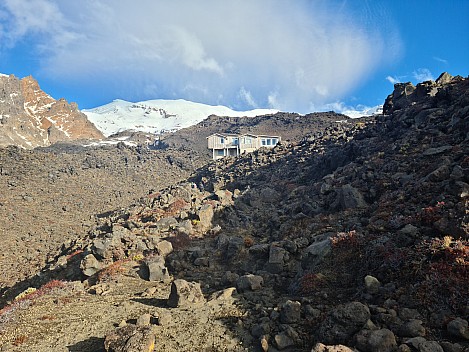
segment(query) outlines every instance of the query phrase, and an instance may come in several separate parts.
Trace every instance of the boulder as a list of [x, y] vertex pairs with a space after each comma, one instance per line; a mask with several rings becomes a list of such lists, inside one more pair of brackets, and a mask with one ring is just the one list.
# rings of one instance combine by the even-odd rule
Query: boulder
[[206, 204], [202, 205], [198, 212], [198, 216], [200, 221], [199, 226], [202, 231], [206, 231], [210, 229], [212, 225], [212, 222], [214, 214], [213, 208], [211, 204]]
[[269, 254], [269, 258], [268, 262], [266, 266], [266, 270], [274, 274], [277, 274], [282, 272], [283, 270], [284, 262], [287, 255], [287, 251], [281, 247], [274, 244], [270, 246]]
[[138, 326], [131, 324], [118, 328], [105, 336], [104, 347], [107, 352], [139, 352], [143, 351], [147, 352], [151, 352], [155, 350], [156, 336], [151, 326]]
[[222, 277], [222, 283], [228, 285], [235, 285], [238, 279], [239, 279], [239, 275], [230, 271], [227, 271]]
[[419, 352], [444, 352], [443, 348], [435, 341], [426, 341], [419, 344], [418, 349]]
[[393, 93], [386, 98], [383, 108], [383, 114], [390, 114], [395, 111], [406, 107], [411, 104], [414, 100], [413, 94], [416, 88], [410, 81], [406, 83], [397, 83], [394, 85], [394, 89]]
[[145, 313], [138, 317], [136, 323], [137, 326], [149, 326], [151, 325], [151, 321], [152, 317], [151, 314], [147, 313]]
[[424, 337], [413, 337], [415, 338], [411, 338], [404, 341], [406, 345], [408, 345], [414, 348], [414, 349], [418, 349], [420, 344], [427, 341]]
[[400, 346], [399, 344], [397, 351], [400, 352], [411, 352], [413, 351], [409, 346], [405, 344], [401, 344]]
[[291, 347], [295, 345], [294, 341], [286, 334], [285, 333], [281, 333], [274, 336], [274, 340], [276, 345], [279, 350], [283, 350], [289, 347]]
[[233, 194], [230, 191], [226, 190], [218, 190], [214, 193], [217, 197], [218, 201], [220, 201], [221, 205], [226, 206], [232, 204], [232, 198]]
[[164, 258], [169, 254], [173, 252], [173, 248], [172, 243], [166, 240], [161, 240], [163, 241], [158, 241], [155, 245], [155, 249], [157, 250], [158, 254]]
[[148, 270], [148, 275], [147, 279], [150, 281], [166, 282], [170, 280], [169, 272], [165, 265], [165, 261], [164, 257], [160, 256], [154, 256], [146, 259], [145, 263]]
[[325, 345], [321, 343], [317, 343], [310, 352], [355, 352], [352, 349], [346, 346], [342, 345]]
[[210, 261], [209, 257], [199, 257], [195, 259], [193, 263], [195, 266], [199, 266], [208, 267], [210, 265]]
[[340, 305], [333, 310], [324, 321], [319, 328], [318, 333], [318, 340], [327, 344], [346, 344], [352, 337], [356, 333], [362, 329], [369, 319], [371, 315], [368, 306], [365, 305], [359, 302], [352, 302], [346, 304]]
[[452, 335], [461, 338], [468, 340], [469, 340], [469, 326], [468, 321], [461, 318], [456, 318], [448, 323], [447, 327], [447, 331]]
[[193, 226], [191, 221], [187, 219], [178, 223], [176, 230], [180, 233], [186, 234], [189, 235], [193, 233]]
[[422, 325], [422, 321], [417, 319], [411, 319], [411, 320], [403, 324], [400, 328], [398, 332], [399, 337], [400, 336], [407, 337], [413, 337], [424, 336], [426, 335], [426, 331], [424, 327]]
[[455, 343], [454, 344], [450, 342], [446, 341], [441, 341], [440, 344], [444, 351], [445, 352], [463, 352], [464, 347], [461, 344]]
[[379, 289], [381, 286], [381, 284], [378, 279], [370, 275], [367, 275], [364, 279], [365, 287], [367, 292], [371, 294], [375, 294], [378, 293]]
[[80, 268], [85, 276], [91, 276], [93, 275], [103, 268], [103, 264], [99, 262], [93, 254], [89, 254], [83, 258], [80, 264]]
[[114, 252], [123, 250], [122, 247], [121, 236], [112, 234], [110, 237], [98, 238], [93, 241], [93, 244], [91, 249], [94, 254], [101, 258], [108, 259], [114, 257]]
[[421, 319], [421, 316], [418, 310], [404, 307], [400, 309], [398, 314], [401, 319], [406, 320], [417, 319]]
[[244, 243], [244, 239], [236, 236], [237, 237], [230, 237], [227, 242], [226, 253], [226, 257], [230, 259], [238, 255], [243, 248], [245, 247]]
[[281, 306], [280, 313], [280, 319], [281, 323], [289, 324], [293, 323], [297, 323], [300, 319], [301, 313], [301, 306], [300, 302], [288, 300]]
[[332, 246], [329, 238], [318, 242], [314, 243], [309, 246], [305, 249], [303, 253], [302, 266], [305, 270], [314, 268], [317, 265], [321, 263], [324, 258], [331, 252]]
[[167, 302], [169, 306], [174, 308], [179, 307], [187, 307], [196, 304], [204, 303], [205, 299], [201, 290], [200, 284], [195, 282], [189, 282], [185, 280], [181, 279], [177, 279], [172, 282], [170, 295]]
[[399, 233], [405, 236], [407, 236], [414, 239], [419, 237], [418, 236], [420, 235], [419, 230], [417, 227], [411, 224], [408, 224], [406, 225], [398, 231]]
[[161, 219], [155, 224], [159, 231], [165, 232], [178, 226], [178, 221], [173, 217], [166, 217]]
[[236, 287], [239, 292], [252, 291], [260, 290], [262, 288], [263, 282], [263, 278], [260, 276], [251, 274], [247, 274], [240, 277], [237, 282]]
[[[251, 335], [255, 337], [259, 338], [270, 333], [271, 327], [269, 323], [269, 321], [264, 321], [260, 323], [253, 326], [251, 330]], [[266, 319], [269, 320], [269, 318]]]
[[268, 258], [270, 254], [270, 245], [268, 244], [255, 244], [249, 248], [249, 254], [257, 258]]
[[114, 223], [112, 226], [112, 237], [117, 238], [119, 238], [127, 236], [132, 232], [127, 228], [118, 223]]
[[391, 352], [395, 350], [397, 346], [396, 338], [391, 330], [385, 329], [380, 329], [378, 330], [363, 330], [358, 333], [356, 337], [356, 344], [357, 348], [364, 352]]
[[427, 179], [432, 182], [440, 182], [445, 180], [448, 179], [452, 171], [449, 165], [442, 165], [427, 175], [426, 178]]
[[436, 147], [432, 147], [427, 149], [423, 151], [422, 155], [427, 156], [433, 156], [447, 152], [452, 150], [453, 148], [453, 146], [449, 145], [444, 145], [446, 146]]
[[363, 208], [367, 206], [367, 204], [361, 192], [349, 184], [345, 184], [338, 192], [336, 200], [331, 207], [338, 210], [342, 210], [354, 208]]

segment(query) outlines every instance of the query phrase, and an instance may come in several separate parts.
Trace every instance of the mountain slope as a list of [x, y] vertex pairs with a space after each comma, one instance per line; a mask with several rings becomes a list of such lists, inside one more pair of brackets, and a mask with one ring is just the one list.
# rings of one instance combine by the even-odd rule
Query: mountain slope
[[344, 123], [347, 121], [352, 124], [357, 123], [359, 120], [351, 120], [347, 116], [330, 112], [314, 113], [303, 115], [294, 113], [276, 112], [278, 113], [252, 117], [241, 117], [211, 116], [196, 125], [186, 128], [181, 129], [173, 133], [162, 136], [160, 140], [160, 147], [195, 151], [211, 159], [212, 155], [207, 148], [207, 141], [206, 137], [214, 133], [247, 133], [272, 135], [276, 135], [280, 136], [283, 143], [296, 143], [306, 138], [314, 138], [320, 136], [326, 131], [330, 129], [342, 130]]
[[82, 114], [75, 103], [70, 104], [63, 99], [56, 100], [40, 89], [36, 80], [30, 76], [20, 79], [13, 76], [0, 75], [0, 146], [14, 145], [26, 148], [32, 148], [40, 146], [47, 146], [55, 142], [82, 139], [100, 139], [104, 137], [87, 118], [86, 115]]
[[[388, 351], [450, 351], [465, 352], [469, 350], [468, 310], [469, 256], [469, 124], [469, 79], [457, 78], [417, 85], [397, 85], [385, 104], [385, 114], [358, 121], [349, 119], [291, 145], [285, 144], [233, 158], [220, 159], [199, 170], [187, 181], [150, 193], [130, 207], [101, 215], [97, 226], [89, 231], [89, 236], [65, 242], [39, 274], [9, 289], [3, 296], [13, 300], [0, 311], [0, 344], [12, 351], [62, 351], [66, 347], [71, 351], [131, 351], [130, 347], [116, 348], [117, 343], [142, 346], [139, 350], [178, 351]], [[7, 252], [3, 260], [16, 264], [16, 259]], [[61, 282], [56, 279], [81, 281]]]
[[214, 106], [191, 102], [182, 100], [151, 100], [134, 103], [121, 100], [115, 100], [108, 104], [92, 109], [82, 110], [94, 124], [107, 136], [126, 130], [136, 130], [158, 134], [164, 132], [176, 130], [194, 125], [211, 115], [226, 116], [255, 116], [275, 113], [278, 110], [264, 109], [259, 109], [248, 111], [235, 111], [223, 106]]

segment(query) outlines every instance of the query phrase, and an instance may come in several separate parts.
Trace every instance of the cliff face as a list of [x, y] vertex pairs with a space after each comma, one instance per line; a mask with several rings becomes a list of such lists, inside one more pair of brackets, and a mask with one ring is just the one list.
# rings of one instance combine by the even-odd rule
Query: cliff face
[[41, 146], [47, 146], [59, 141], [83, 139], [100, 139], [104, 137], [101, 133], [87, 118], [85, 114], [81, 113], [75, 103], [70, 104], [64, 99], [56, 100], [40, 89], [36, 80], [30, 76], [20, 79], [11, 75], [0, 77], [0, 146], [15, 145], [25, 148], [33, 148]]

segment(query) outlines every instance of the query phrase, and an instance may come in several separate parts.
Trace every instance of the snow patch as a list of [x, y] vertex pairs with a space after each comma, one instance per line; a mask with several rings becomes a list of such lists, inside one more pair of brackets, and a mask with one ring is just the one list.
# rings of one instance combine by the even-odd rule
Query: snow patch
[[28, 146], [33, 147], [33, 144], [24, 136], [19, 133], [15, 127], [13, 127], [13, 130], [19, 138], [21, 138]]
[[86, 147], [93, 147], [109, 145], [115, 145], [119, 143], [123, 143], [128, 146], [135, 147], [138, 145], [137, 143], [130, 141], [115, 139], [111, 139], [113, 140], [108, 140], [102, 141], [92, 142], [88, 144], [84, 144], [81, 146]]
[[[63, 124], [59, 124], [56, 119], [55, 121], [52, 117], [49, 117], [45, 118], [50, 121], [55, 127], [66, 135], [66, 137], [70, 138], [70, 133], [65, 129]], [[60, 116], [59, 114], [58, 116]]]
[[383, 105], [380, 105], [372, 107], [362, 106], [358, 106], [357, 109], [351, 109], [340, 111], [341, 114], [348, 116], [351, 118], [357, 118], [381, 114], [383, 113]]

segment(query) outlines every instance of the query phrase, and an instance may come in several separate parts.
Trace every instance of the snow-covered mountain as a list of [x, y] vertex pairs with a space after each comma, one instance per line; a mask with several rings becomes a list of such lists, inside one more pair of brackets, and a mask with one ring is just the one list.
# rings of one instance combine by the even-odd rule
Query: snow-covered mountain
[[247, 111], [236, 111], [224, 106], [212, 106], [188, 101], [182, 100], [151, 100], [134, 103], [122, 100], [115, 100], [108, 104], [96, 108], [81, 110], [86, 114], [88, 118], [104, 135], [109, 136], [115, 133], [127, 130], [133, 130], [158, 134], [159, 133], [176, 130], [194, 125], [211, 115], [226, 116], [232, 117], [245, 116], [251, 117], [261, 115], [272, 114], [278, 112], [278, 110], [268, 109], [258, 109]]
[[369, 116], [378, 114], [382, 114], [383, 110], [383, 105], [380, 105], [372, 107], [363, 106], [363, 107], [359, 106], [354, 109], [347, 109], [339, 112], [351, 118], [357, 118], [365, 116]]

